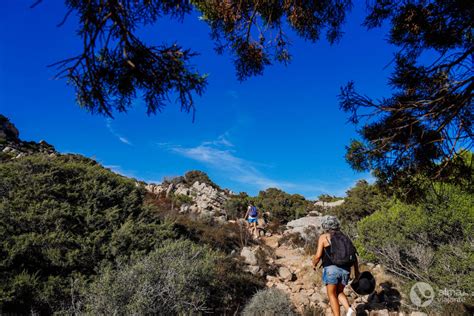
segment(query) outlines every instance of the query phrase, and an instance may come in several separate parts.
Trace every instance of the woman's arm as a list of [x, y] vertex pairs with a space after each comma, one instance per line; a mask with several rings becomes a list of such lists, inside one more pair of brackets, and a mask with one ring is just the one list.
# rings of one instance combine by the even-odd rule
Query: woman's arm
[[322, 235], [319, 237], [317, 250], [315, 255], [314, 255], [312, 260], [314, 268], [315, 266], [316, 268], [323, 254], [325, 243], [324, 235]]

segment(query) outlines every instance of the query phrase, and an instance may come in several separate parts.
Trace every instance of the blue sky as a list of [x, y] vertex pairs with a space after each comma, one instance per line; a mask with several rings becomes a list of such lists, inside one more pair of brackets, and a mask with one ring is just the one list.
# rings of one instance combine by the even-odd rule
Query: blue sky
[[192, 115], [181, 112], [177, 104], [170, 104], [163, 112], [153, 116], [147, 116], [143, 103], [138, 99], [128, 114], [116, 114], [114, 121], [101, 116], [93, 116], [75, 104], [73, 89], [63, 81], [51, 80], [55, 72], [46, 65], [78, 53], [82, 44], [75, 32], [77, 24], [73, 16], [62, 28], [55, 27], [66, 11], [61, 1], [45, 1], [34, 9], [29, 8], [32, 0], [0, 1], [0, 112], [10, 118], [20, 131], [22, 139], [38, 141], [43, 139], [54, 145], [61, 152], [79, 153], [95, 159], [116, 172], [150, 182], [160, 182], [164, 176], [180, 175], [188, 170], [197, 169], [207, 172], [214, 181], [223, 187], [252, 194], [269, 187], [278, 187], [291, 193], [300, 193], [312, 199], [322, 193], [341, 195], [359, 179], [371, 177], [367, 174], [355, 173], [344, 160], [345, 146], [357, 136], [355, 127], [347, 123], [347, 115], [340, 110], [337, 98], [340, 87], [350, 80], [354, 80], [359, 90], [372, 97], [382, 97], [391, 93], [387, 83], [395, 48], [386, 43], [386, 29], [367, 30], [361, 26], [365, 12], [365, 1], [357, 1], [343, 28], [345, 35], [339, 43], [331, 46], [324, 39], [314, 44], [292, 36], [292, 61], [288, 66], [276, 65], [266, 68], [265, 74], [240, 83], [236, 78], [231, 57], [218, 55], [214, 52], [208, 26], [193, 15], [186, 17], [183, 24], [165, 19], [141, 31], [145, 39], [155, 43], [176, 43], [200, 53], [192, 62], [200, 71], [209, 74], [209, 83], [204, 95], [196, 98], [196, 121], [192, 123]]

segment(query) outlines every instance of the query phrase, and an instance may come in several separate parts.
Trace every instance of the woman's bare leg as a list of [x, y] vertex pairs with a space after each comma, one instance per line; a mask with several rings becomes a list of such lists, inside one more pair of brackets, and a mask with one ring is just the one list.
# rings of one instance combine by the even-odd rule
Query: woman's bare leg
[[345, 310], [348, 311], [350, 307], [350, 305], [348, 299], [344, 293], [344, 288], [346, 287], [342, 284], [338, 284], [337, 287], [337, 291], [336, 289], [338, 299], [340, 303], [344, 306]]
[[334, 316], [340, 316], [340, 308], [338, 298], [337, 289], [337, 285], [329, 284], [327, 285], [326, 285], [328, 297], [330, 302], [331, 308]]

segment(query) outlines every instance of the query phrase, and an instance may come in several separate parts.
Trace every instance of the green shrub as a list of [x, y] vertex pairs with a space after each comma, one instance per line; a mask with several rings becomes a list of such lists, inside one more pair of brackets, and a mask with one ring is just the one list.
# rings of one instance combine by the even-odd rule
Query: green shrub
[[393, 200], [384, 208], [361, 220], [358, 226], [359, 242], [363, 247], [364, 251], [362, 255], [383, 263], [388, 270], [408, 280], [429, 282], [436, 289], [446, 288], [471, 293], [474, 286], [474, 253], [471, 248], [474, 241], [474, 196], [460, 188], [447, 184], [435, 186], [435, 190], [426, 195], [426, 200], [421, 203], [413, 204], [406, 204], [397, 200]]
[[148, 252], [166, 239], [175, 236], [169, 223], [162, 223], [151, 208], [143, 206], [144, 190], [136, 186], [135, 181], [113, 173], [91, 160], [80, 156], [70, 155], [59, 156], [54, 158], [39, 155], [22, 158], [0, 164], [0, 309], [4, 313], [29, 313], [33, 311], [47, 314], [51, 313], [70, 301], [70, 284], [72, 278], [92, 279], [101, 263], [113, 262], [120, 257], [138, 256]]
[[175, 223], [173, 225], [175, 233], [179, 236], [200, 243], [204, 243], [210, 245], [212, 248], [221, 250], [227, 253], [231, 253], [232, 251], [236, 251], [252, 242], [251, 234], [244, 224], [238, 223], [209, 223], [197, 218], [193, 219], [185, 215], [175, 215], [167, 217]]
[[179, 207], [178, 208], [185, 204], [192, 204], [193, 202], [193, 201], [192, 197], [182, 194], [176, 194], [172, 193], [170, 197], [175, 207]]
[[272, 288], [262, 290], [256, 293], [245, 307], [242, 314], [244, 316], [266, 316], [287, 315], [289, 316], [297, 314], [292, 303], [286, 294], [282, 291], [278, 289]]
[[298, 194], [289, 194], [281, 190], [274, 188], [270, 188], [265, 191], [260, 191], [258, 196], [254, 198], [256, 206], [262, 211], [266, 211], [270, 212], [270, 220], [276, 220], [283, 223], [305, 216], [308, 212], [314, 208], [313, 203], [307, 200], [302, 196]]
[[353, 238], [357, 235], [357, 222], [366, 217], [381, 209], [388, 199], [387, 197], [380, 192], [376, 185], [372, 185], [364, 180], [359, 180], [355, 186], [347, 191], [347, 196], [345, 199], [344, 203], [329, 210], [330, 215], [334, 215], [340, 219], [344, 232]]
[[212, 289], [218, 285], [217, 272], [216, 267], [222, 259], [220, 255], [206, 246], [200, 246], [188, 241], [183, 240], [179, 241], [169, 241], [145, 257], [131, 264], [122, 266], [117, 270], [106, 268], [88, 290], [85, 297], [85, 312], [95, 315], [107, 315], [111, 314], [126, 315], [134, 314], [139, 315], [153, 314], [159, 311], [162, 315], [199, 313], [211, 310]]
[[235, 219], [233, 220], [239, 219], [244, 217], [246, 213], [248, 205], [250, 201], [250, 197], [245, 193], [242, 192], [237, 195], [231, 196], [231, 198], [226, 201], [224, 205], [224, 209], [226, 210], [227, 217], [230, 219]]
[[329, 202], [334, 202], [345, 199], [342, 197], [333, 196], [328, 194], [322, 194], [318, 196], [317, 200], [322, 202], [331, 203]]
[[197, 170], [191, 170], [193, 171], [189, 171], [184, 175], [184, 179], [186, 183], [190, 186], [192, 186], [195, 182], [204, 183], [213, 187], [217, 189], [221, 188], [211, 180], [207, 174], [201, 171]]
[[102, 269], [100, 275], [90, 286], [85, 288], [81, 313], [96, 315], [114, 314], [123, 315], [133, 314], [138, 315], [156, 314], [169, 315], [180, 315], [205, 313], [226, 314], [233, 314], [247, 299], [249, 294], [263, 287], [263, 282], [259, 282], [255, 277], [247, 273], [242, 272], [242, 267], [236, 262], [205, 245], [198, 245], [188, 240], [168, 241], [145, 257], [136, 259], [132, 263], [121, 265], [117, 268], [108, 266]]
[[230, 219], [234, 219], [243, 218], [246, 213], [248, 204], [251, 202], [260, 209], [260, 217], [262, 212], [270, 212], [269, 221], [273, 222], [277, 227], [279, 223], [284, 223], [305, 216], [310, 211], [316, 208], [313, 203], [307, 200], [302, 196], [298, 194], [289, 194], [281, 190], [274, 188], [270, 188], [264, 191], [260, 191], [258, 197], [251, 197], [244, 193], [233, 196], [226, 202], [224, 206]]

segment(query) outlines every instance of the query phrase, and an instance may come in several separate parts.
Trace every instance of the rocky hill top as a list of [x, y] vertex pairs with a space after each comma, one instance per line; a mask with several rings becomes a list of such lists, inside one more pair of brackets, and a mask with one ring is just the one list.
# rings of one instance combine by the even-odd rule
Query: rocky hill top
[[31, 141], [24, 141], [19, 138], [20, 133], [13, 123], [6, 117], [0, 114], [0, 161], [19, 158], [25, 156], [40, 153], [50, 155], [56, 155], [57, 153], [53, 146], [42, 140], [39, 143]]
[[167, 179], [160, 184], [149, 184], [145, 185], [146, 190], [157, 195], [164, 195], [167, 197], [173, 197], [181, 201], [179, 212], [183, 214], [194, 214], [204, 218], [208, 217], [212, 217], [222, 222], [227, 221], [227, 212], [224, 207], [225, 203], [235, 193], [226, 189], [222, 189], [210, 180], [206, 174], [200, 171], [189, 171], [184, 176]]

